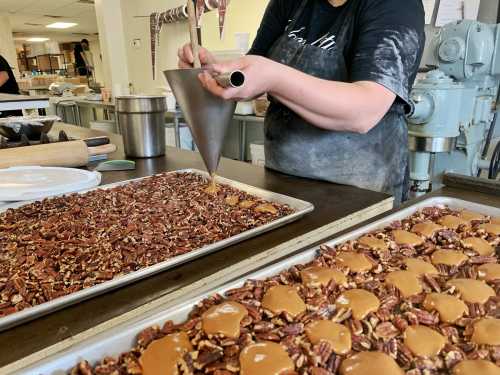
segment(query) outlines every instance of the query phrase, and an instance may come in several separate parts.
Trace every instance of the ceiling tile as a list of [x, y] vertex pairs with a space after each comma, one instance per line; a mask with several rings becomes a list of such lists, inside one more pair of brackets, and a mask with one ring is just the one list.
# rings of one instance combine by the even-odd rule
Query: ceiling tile
[[29, 13], [43, 15], [48, 14], [52, 14], [52, 12], [56, 12], [59, 8], [66, 6], [77, 1], [78, 0], [20, 0], [19, 3], [25, 6], [21, 8], [17, 8], [17, 11], [22, 10]]
[[24, 8], [28, 5], [34, 1], [32, 0], [0, 0], [0, 11], [3, 12], [8, 12], [6, 13], [14, 12], [20, 10]]
[[57, 13], [55, 14], [69, 17], [75, 17], [87, 12], [93, 10], [95, 16], [95, 11], [92, 5], [76, 3], [72, 4], [61, 7], [54, 11]]
[[[73, 32], [90, 34], [97, 33], [97, 25], [94, 7], [92, 5], [76, 3], [79, 0], [0, 0], [0, 12], [8, 12], [13, 28], [14, 32], [26, 32], [40, 34], [47, 34], [47, 32], [53, 32], [58, 35], [64, 34], [71, 35]], [[54, 22], [75, 22], [79, 24], [71, 29], [61, 30], [48, 30], [44, 26]], [[60, 19], [44, 17], [44, 15], [52, 15], [65, 17]], [[27, 22], [40, 24], [43, 26], [34, 26], [26, 25]]]

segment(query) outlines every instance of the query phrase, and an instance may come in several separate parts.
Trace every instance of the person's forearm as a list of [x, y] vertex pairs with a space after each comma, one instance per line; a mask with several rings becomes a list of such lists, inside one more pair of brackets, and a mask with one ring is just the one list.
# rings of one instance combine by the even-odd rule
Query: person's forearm
[[[273, 97], [294, 112], [300, 115], [303, 119], [312, 124], [318, 127], [323, 128], [328, 130], [332, 130], [334, 125], [335, 120], [332, 119], [311, 111], [306, 108], [302, 105], [299, 105], [283, 97], [277, 95], [273, 95]], [[340, 131], [354, 131], [349, 127], [343, 127], [342, 124], [338, 123], [335, 128], [335, 130]]]
[[7, 72], [3, 71], [1, 71], [0, 74], [0, 87], [1, 87], [9, 80], [9, 76]]
[[365, 133], [375, 126], [385, 114], [396, 96], [390, 93], [384, 97], [374, 94], [372, 85], [377, 85], [370, 82], [347, 83], [324, 80], [311, 76], [289, 67], [275, 63], [273, 68], [275, 77], [270, 86], [269, 93], [299, 115], [314, 125], [328, 130], [349, 131]]

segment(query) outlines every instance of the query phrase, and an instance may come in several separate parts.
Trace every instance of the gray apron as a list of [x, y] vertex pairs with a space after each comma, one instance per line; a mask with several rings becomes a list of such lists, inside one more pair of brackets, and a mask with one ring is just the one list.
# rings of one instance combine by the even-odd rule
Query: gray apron
[[[321, 180], [389, 193], [395, 196], [396, 206], [406, 199], [408, 184], [408, 166], [407, 131], [403, 104], [397, 101], [381, 121], [367, 134], [323, 130], [310, 124], [282, 104], [270, 97], [271, 103], [265, 122], [265, 145], [266, 167], [281, 172], [300, 177]], [[331, 31], [336, 37], [337, 45], [331, 50], [325, 50], [315, 46], [304, 44], [288, 37], [288, 30], [294, 30], [301, 15], [310, 0], [304, 0], [286, 30], [269, 51], [268, 58], [319, 78], [334, 81], [349, 82], [349, 74], [344, 53], [352, 47], [346, 43], [353, 38], [347, 38], [354, 32], [355, 22], [355, 10], [361, 0], [349, 0], [342, 8], [341, 13], [333, 23]]]

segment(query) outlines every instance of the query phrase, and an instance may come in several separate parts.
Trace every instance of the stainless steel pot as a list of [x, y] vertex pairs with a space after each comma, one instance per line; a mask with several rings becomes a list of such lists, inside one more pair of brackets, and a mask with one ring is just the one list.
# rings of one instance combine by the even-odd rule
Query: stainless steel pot
[[124, 143], [125, 154], [130, 157], [144, 158], [161, 156], [165, 154], [165, 113], [167, 109], [166, 97], [162, 96], [139, 96], [132, 95], [128, 96], [120, 96], [116, 98], [116, 110], [118, 122]]

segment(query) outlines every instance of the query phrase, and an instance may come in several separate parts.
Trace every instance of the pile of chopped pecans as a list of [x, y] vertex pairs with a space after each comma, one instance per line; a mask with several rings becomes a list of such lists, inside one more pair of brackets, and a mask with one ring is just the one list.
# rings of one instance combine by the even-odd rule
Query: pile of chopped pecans
[[207, 181], [199, 175], [187, 173], [180, 174], [172, 173], [156, 176], [107, 190], [98, 190], [35, 202], [0, 214], [0, 318], [104, 282], [195, 250], [268, 223], [293, 212], [289, 207], [267, 202], [222, 184], [217, 194], [206, 193]]
[[[468, 311], [452, 323], [445, 323], [438, 311], [424, 307], [424, 301], [430, 293], [439, 293], [455, 297], [461, 301], [465, 299], [456, 288], [447, 283], [455, 279], [482, 279], [477, 269], [488, 264], [498, 264], [500, 240], [497, 224], [485, 227], [494, 218], [484, 217], [471, 219], [454, 229], [437, 227], [427, 237], [419, 233], [414, 245], [397, 244], [394, 235], [398, 231], [412, 232], [418, 223], [438, 222], [446, 216], [460, 216], [461, 212], [435, 207], [425, 209], [404, 220], [396, 222], [385, 228], [372, 233], [369, 241], [357, 239], [332, 248], [323, 245], [316, 259], [308, 264], [298, 265], [265, 280], [247, 280], [241, 288], [228, 291], [225, 296], [215, 295], [195, 305], [186, 322], [179, 324], [168, 321], [161, 327], [150, 327], [138, 335], [136, 346], [116, 359], [108, 357], [93, 366], [82, 360], [70, 374], [141, 374], [143, 356], [152, 343], [178, 332], [186, 333], [194, 350], [185, 352], [178, 362], [178, 373], [228, 375], [239, 373], [241, 368], [240, 357], [243, 349], [257, 342], [280, 342], [296, 369], [282, 373], [319, 375], [334, 374], [352, 374], [341, 366], [346, 359], [367, 351], [384, 353], [399, 366], [402, 375], [471, 374], [458, 371], [457, 365], [466, 360], [485, 360], [494, 374], [498, 374], [500, 363], [500, 337], [489, 337], [496, 345], [478, 344], [473, 342], [474, 324], [486, 317], [500, 320], [500, 277], [489, 277], [487, 284], [494, 294], [484, 303], [465, 303]], [[239, 337], [233, 338], [205, 333], [203, 319], [208, 309], [234, 300], [246, 308], [248, 315], [241, 320]], [[312, 343], [306, 332], [308, 324], [319, 320], [326, 320], [341, 324], [350, 331], [352, 348], [348, 353], [336, 354], [328, 341]], [[386, 282], [387, 274], [406, 269], [407, 258], [424, 260], [436, 273], [419, 275], [420, 293], [404, 298], [400, 289]], [[292, 286], [305, 304], [307, 310], [294, 317], [286, 312], [276, 313], [262, 307], [265, 295], [274, 287], [279, 285]], [[440, 354], [426, 357], [418, 356], [405, 344], [405, 333], [408, 327], [428, 326], [446, 343], [438, 349]], [[354, 319], [352, 309], [338, 308], [339, 297], [344, 291], [357, 288], [373, 293], [380, 302], [378, 309], [360, 320]], [[339, 284], [332, 280], [325, 285], [311, 287], [304, 282], [303, 271], [312, 267], [341, 271], [347, 278], [347, 283]], [[338, 257], [346, 252], [362, 253], [372, 264], [372, 270], [354, 273], [339, 264]], [[432, 257], [436, 250], [448, 250], [466, 255], [460, 265], [442, 264]], [[480, 255], [470, 247], [464, 245], [464, 240], [472, 237], [484, 239], [492, 248], [492, 254]], [[375, 239], [384, 246], [366, 246]], [[471, 362], [483, 366], [485, 362]]]

